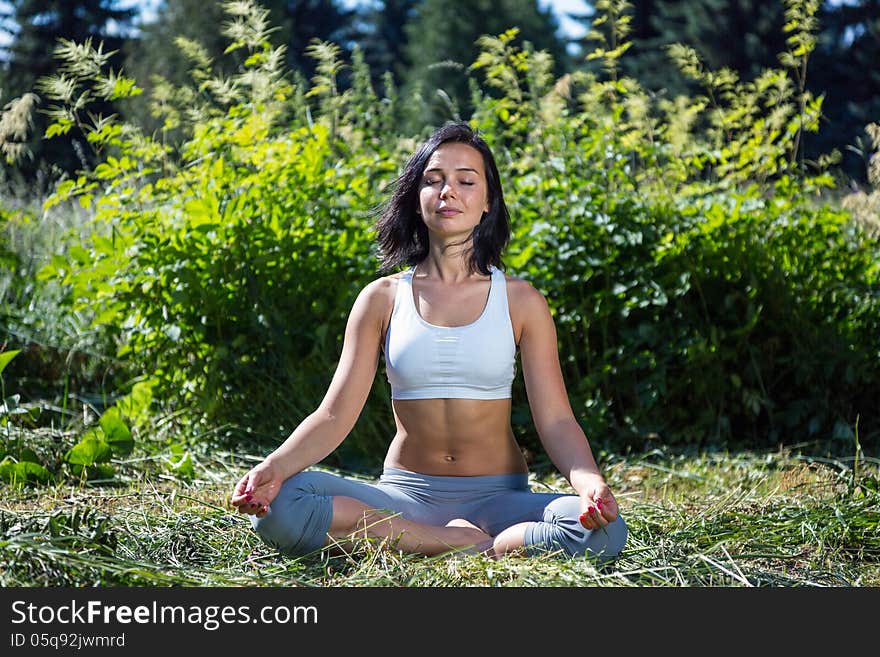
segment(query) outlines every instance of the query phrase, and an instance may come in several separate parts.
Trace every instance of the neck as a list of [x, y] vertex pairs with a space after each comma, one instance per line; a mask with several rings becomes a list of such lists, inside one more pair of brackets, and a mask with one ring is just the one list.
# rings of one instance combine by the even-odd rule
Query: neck
[[437, 279], [444, 283], [455, 284], [468, 279], [477, 274], [470, 274], [467, 263], [461, 248], [455, 253], [450, 253], [450, 250], [432, 245], [426, 258], [417, 266], [418, 274], [427, 277]]

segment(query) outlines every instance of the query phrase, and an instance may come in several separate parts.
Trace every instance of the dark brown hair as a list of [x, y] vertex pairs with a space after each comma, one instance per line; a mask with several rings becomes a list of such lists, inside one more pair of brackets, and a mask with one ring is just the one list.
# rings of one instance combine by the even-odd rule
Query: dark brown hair
[[426, 164], [436, 149], [444, 143], [463, 143], [476, 149], [483, 158], [488, 189], [489, 209], [474, 229], [469, 249], [468, 264], [470, 271], [490, 275], [489, 266], [503, 268], [501, 255], [510, 238], [509, 214], [504, 201], [502, 188], [496, 162], [489, 146], [467, 123], [456, 122], [447, 124], [436, 130], [410, 158], [394, 184], [392, 194], [375, 224], [382, 272], [386, 272], [404, 264], [416, 265], [424, 260], [428, 252], [428, 233], [420, 215], [416, 211], [419, 201], [419, 187]]

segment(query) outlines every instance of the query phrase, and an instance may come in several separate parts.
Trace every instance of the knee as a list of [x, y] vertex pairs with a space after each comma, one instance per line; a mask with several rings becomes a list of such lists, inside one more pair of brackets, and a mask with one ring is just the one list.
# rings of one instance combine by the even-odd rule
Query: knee
[[526, 532], [525, 543], [530, 554], [545, 552], [561, 552], [570, 557], [590, 556], [602, 562], [609, 561], [617, 557], [622, 551], [627, 540], [628, 532], [625, 522], [619, 515], [615, 521], [598, 530], [589, 530], [583, 527], [578, 520], [559, 521], [552, 523], [533, 523]]
[[578, 546], [578, 555], [587, 554], [596, 558], [602, 562], [609, 561], [619, 556], [625, 547], [628, 536], [628, 528], [622, 516], [618, 515], [615, 521], [598, 530], [585, 530], [586, 535]]
[[599, 530], [589, 530], [583, 527], [578, 519], [580, 502], [573, 496], [557, 500], [549, 506], [543, 522], [532, 523], [527, 530], [524, 541], [529, 552], [560, 551], [569, 556], [590, 556], [602, 562], [616, 558], [624, 549], [628, 535], [627, 526], [622, 516]]
[[316, 551], [324, 545], [332, 516], [332, 497], [321, 493], [320, 479], [323, 472], [302, 472], [285, 481], [276, 497], [270, 505], [267, 514], [260, 518], [251, 515], [252, 525], [256, 532], [266, 544], [287, 555], [300, 556]]

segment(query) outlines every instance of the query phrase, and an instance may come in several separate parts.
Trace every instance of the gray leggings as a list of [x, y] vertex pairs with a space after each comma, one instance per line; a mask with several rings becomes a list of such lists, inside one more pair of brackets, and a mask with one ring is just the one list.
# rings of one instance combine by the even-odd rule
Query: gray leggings
[[254, 528], [267, 544], [288, 555], [304, 555], [318, 550], [325, 545], [332, 518], [332, 497], [339, 496], [355, 498], [372, 508], [391, 511], [418, 523], [441, 526], [456, 518], [466, 519], [493, 537], [516, 523], [529, 522], [524, 537], [528, 554], [560, 550], [569, 556], [581, 556], [587, 553], [602, 560], [613, 558], [624, 548], [628, 531], [621, 516], [601, 530], [589, 531], [579, 523], [580, 499], [576, 495], [530, 492], [527, 474], [512, 474], [477, 476], [443, 476], [425, 475], [399, 469], [385, 468], [378, 482], [372, 484], [318, 471], [303, 471], [285, 481], [264, 518], [251, 517]]

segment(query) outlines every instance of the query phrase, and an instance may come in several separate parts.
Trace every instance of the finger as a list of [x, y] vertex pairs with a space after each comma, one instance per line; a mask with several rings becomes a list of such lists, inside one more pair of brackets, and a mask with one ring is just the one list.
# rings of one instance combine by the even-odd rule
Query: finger
[[595, 504], [597, 509], [597, 514], [599, 521], [604, 523], [602, 526], [607, 523], [607, 519], [606, 515], [609, 511], [609, 506], [605, 498], [597, 496], [595, 500]]
[[593, 515], [593, 519], [596, 525], [597, 530], [598, 529], [602, 528], [609, 523], [604, 516], [602, 510], [596, 505], [596, 509]]
[[258, 471], [251, 471], [248, 475], [248, 482], [244, 489], [245, 494], [252, 494], [257, 487], [259, 486], [261, 478]]
[[250, 472], [240, 479], [235, 488], [234, 491], [236, 495], [243, 495], [248, 485], [250, 477]]
[[579, 521], [582, 526], [587, 529], [590, 530], [594, 529], [592, 520], [589, 516], [587, 512], [583, 512], [579, 517]]
[[594, 523], [594, 528], [597, 529], [604, 528], [609, 522], [608, 514], [610, 506], [608, 497], [602, 497], [601, 495], [597, 495], [587, 509], [592, 512], [589, 514]]
[[599, 511], [601, 518], [605, 521], [603, 526], [613, 521], [617, 518], [618, 512], [617, 504], [613, 497], [598, 497], [596, 500], [596, 505]]
[[240, 492], [236, 491], [236, 493], [232, 495], [231, 501], [233, 505], [239, 505], [248, 503], [252, 501], [253, 497], [251, 493]]
[[245, 513], [261, 517], [266, 514], [269, 506], [253, 502], [249, 502], [243, 507]]
[[265, 506], [252, 502], [245, 502], [240, 508], [240, 512], [245, 514], [254, 515], [259, 515], [260, 512], [265, 510], [267, 508]]
[[592, 530], [598, 529], [600, 525], [599, 526], [598, 516], [599, 516], [597, 507], [591, 504], [580, 516], [579, 519], [582, 525], [586, 528]]

